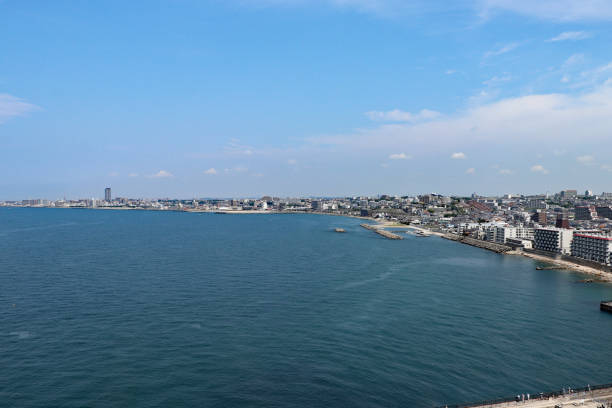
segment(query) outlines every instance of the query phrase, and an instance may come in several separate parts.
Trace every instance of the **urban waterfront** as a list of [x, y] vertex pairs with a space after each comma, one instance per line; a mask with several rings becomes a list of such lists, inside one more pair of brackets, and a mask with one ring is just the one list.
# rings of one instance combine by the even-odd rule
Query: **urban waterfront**
[[[566, 271], [535, 270], [535, 261], [521, 257], [505, 256], [434, 237], [418, 237], [400, 232], [405, 239], [393, 242], [360, 227], [358, 219], [303, 214], [251, 215], [61, 209], [0, 208], [0, 351], [0, 399], [10, 406], [245, 406], [425, 407], [610, 382], [612, 378], [612, 315], [599, 311], [599, 301], [612, 298], [612, 284], [576, 283], [585, 276]], [[344, 228], [346, 234], [335, 233], [333, 228]]]

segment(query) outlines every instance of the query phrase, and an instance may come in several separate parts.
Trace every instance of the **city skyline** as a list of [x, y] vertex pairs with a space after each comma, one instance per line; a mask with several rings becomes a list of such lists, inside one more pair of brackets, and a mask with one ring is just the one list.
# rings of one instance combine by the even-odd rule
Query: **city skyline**
[[612, 161], [605, 152], [612, 149], [612, 59], [608, 51], [611, 35], [612, 6], [596, 1], [546, 1], [538, 6], [525, 1], [481, 0], [454, 3], [382, 0], [318, 1], [265, 0], [184, 2], [84, 4], [0, 1], [0, 36], [13, 39], [0, 45], [5, 64], [0, 65], [1, 200], [71, 197], [98, 197], [100, 189], [110, 185], [119, 196], [165, 197], [349, 196], [435, 192], [452, 195], [556, 192], [574, 186], [599, 192], [611, 190]]

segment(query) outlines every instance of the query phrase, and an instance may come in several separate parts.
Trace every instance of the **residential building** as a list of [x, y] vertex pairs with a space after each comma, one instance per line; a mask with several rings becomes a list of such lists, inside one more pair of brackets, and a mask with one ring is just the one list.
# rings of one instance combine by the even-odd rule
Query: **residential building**
[[112, 201], [111, 190], [111, 188], [110, 187], [106, 187], [104, 193], [105, 201], [110, 202]]
[[578, 220], [592, 220], [596, 218], [597, 218], [597, 213], [595, 207], [591, 205], [587, 206], [576, 206], [575, 209], [575, 219]]
[[557, 228], [536, 228], [534, 234], [534, 248], [540, 250], [569, 255], [571, 252], [571, 246], [573, 235], [573, 230]]
[[612, 219], [612, 207], [608, 206], [599, 206], [595, 208], [598, 216], [603, 218]]
[[578, 232], [574, 234], [571, 246], [571, 254], [572, 256], [607, 265], [611, 265], [612, 239], [610, 235], [587, 234]]

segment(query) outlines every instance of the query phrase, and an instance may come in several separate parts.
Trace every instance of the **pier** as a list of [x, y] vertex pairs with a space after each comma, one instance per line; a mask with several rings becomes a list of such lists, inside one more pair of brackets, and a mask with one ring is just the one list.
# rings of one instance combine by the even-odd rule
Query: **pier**
[[443, 235], [443, 238], [473, 246], [489, 250], [498, 253], [504, 253], [512, 251], [512, 248], [508, 246], [487, 241], [483, 241], [478, 239], [452, 234], [446, 233], [448, 234]]
[[610, 301], [602, 301], [600, 304], [600, 309], [601, 311], [605, 311], [611, 313], [612, 313], [612, 300], [608, 300]]
[[568, 407], [579, 406], [585, 408], [612, 408], [612, 384], [604, 384], [606, 385], [588, 386], [583, 388], [536, 394], [521, 394], [514, 397], [468, 404], [450, 405], [444, 405], [437, 408], [508, 408], [512, 407], [531, 408], [545, 408]]
[[373, 231], [386, 238], [394, 240], [401, 240], [404, 238], [403, 237], [385, 230], [375, 225], [369, 224], [360, 224], [360, 226], [366, 229]]

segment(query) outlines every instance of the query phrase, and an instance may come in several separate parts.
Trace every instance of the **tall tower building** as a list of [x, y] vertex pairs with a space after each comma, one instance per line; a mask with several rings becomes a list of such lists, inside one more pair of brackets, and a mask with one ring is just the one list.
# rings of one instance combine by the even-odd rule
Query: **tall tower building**
[[112, 188], [108, 187], [104, 189], [106, 190], [105, 191], [104, 198], [105, 196], [105, 201], [110, 202], [112, 201], [111, 190], [111, 189]]

